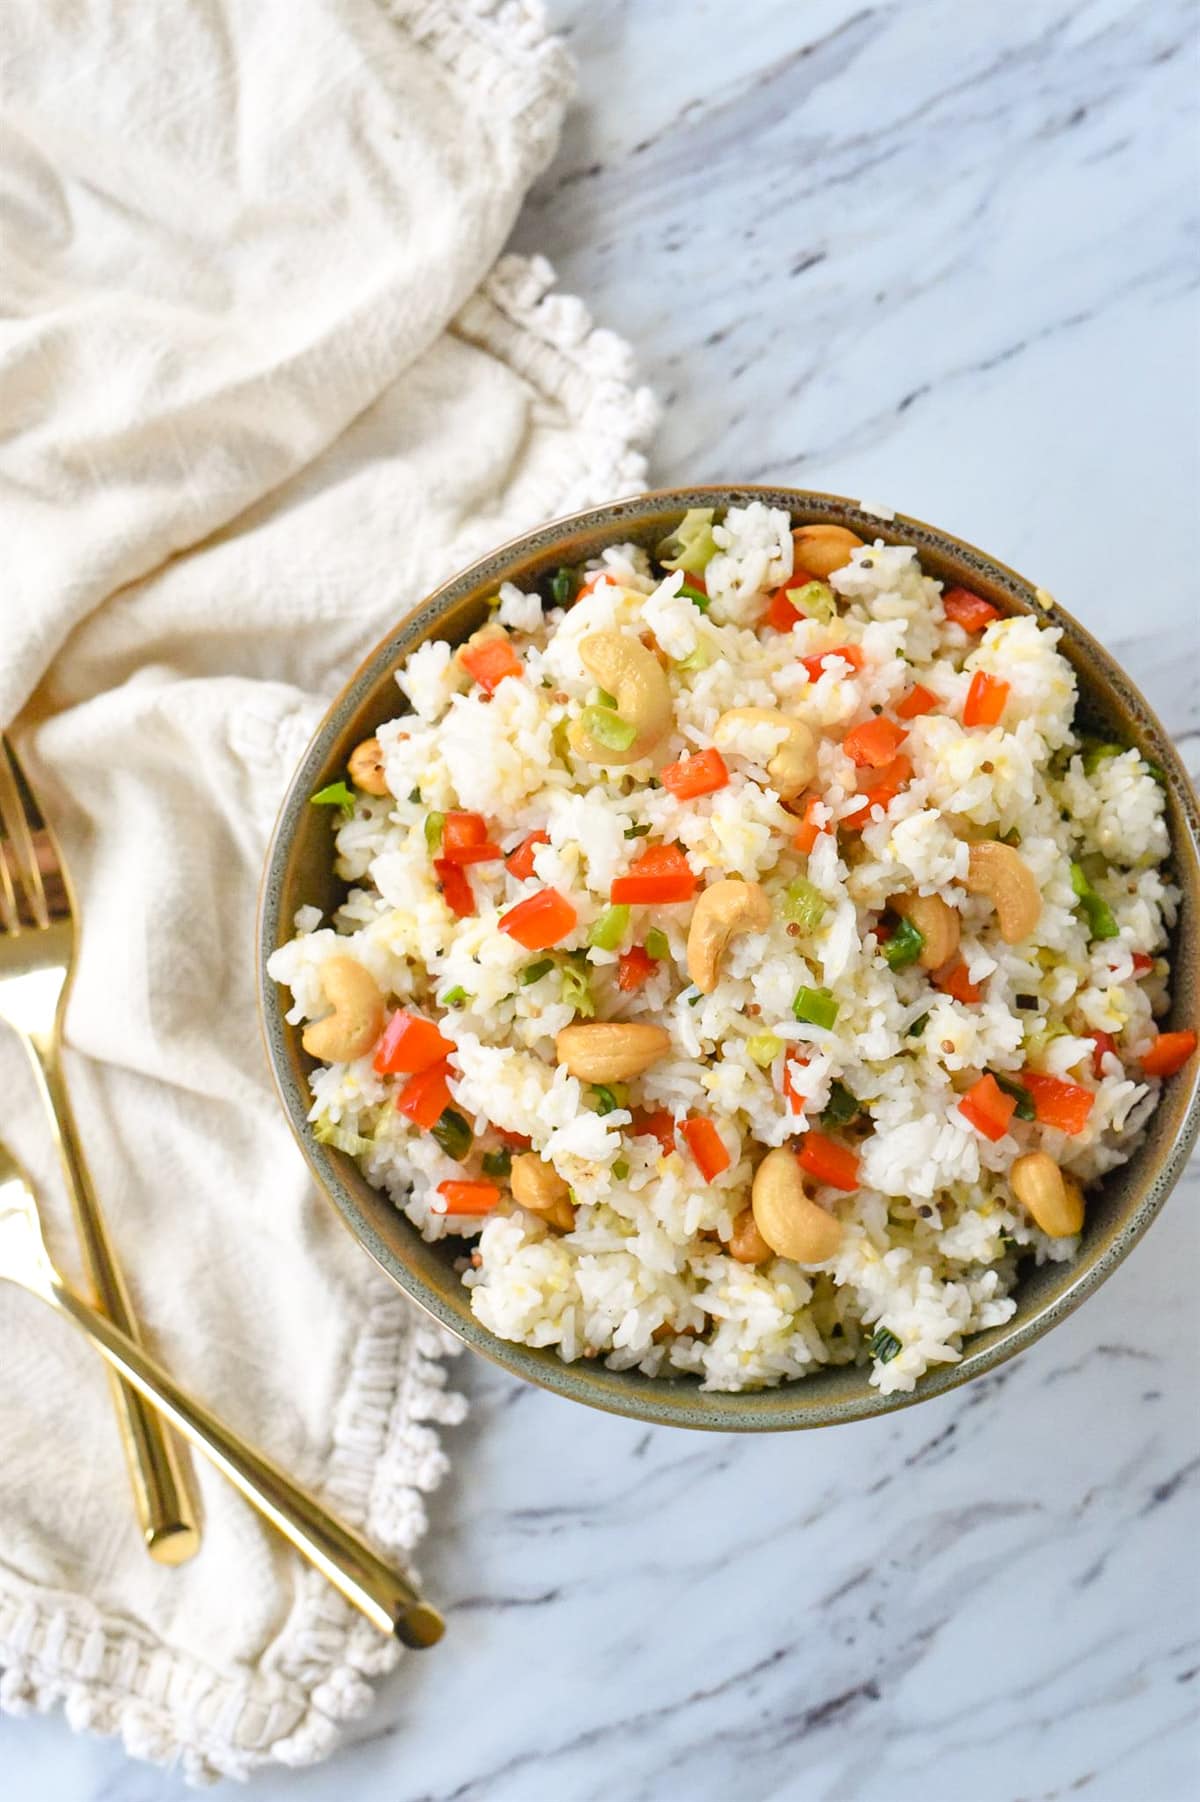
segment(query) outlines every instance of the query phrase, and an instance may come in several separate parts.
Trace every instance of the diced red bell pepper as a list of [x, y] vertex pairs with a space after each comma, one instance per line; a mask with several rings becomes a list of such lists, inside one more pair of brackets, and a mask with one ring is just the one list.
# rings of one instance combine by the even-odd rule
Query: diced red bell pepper
[[635, 946], [620, 955], [618, 963], [618, 987], [622, 992], [631, 993], [638, 991], [653, 974], [657, 967], [657, 961], [650, 956], [643, 946]]
[[1196, 1050], [1198, 1034], [1191, 1030], [1161, 1032], [1140, 1060], [1145, 1074], [1157, 1077], [1168, 1077], [1178, 1072]]
[[710, 1181], [729, 1167], [732, 1159], [713, 1123], [705, 1117], [692, 1115], [687, 1118], [680, 1129], [691, 1154], [705, 1181]]
[[850, 642], [800, 659], [812, 682], [818, 681], [825, 668], [836, 658], [848, 664], [852, 672], [859, 672], [864, 666], [864, 656], [859, 646]]
[[806, 1133], [797, 1154], [800, 1165], [816, 1182], [849, 1192], [860, 1187], [858, 1156], [848, 1147], [815, 1130]]
[[1034, 1103], [1038, 1123], [1052, 1127], [1067, 1134], [1077, 1134], [1084, 1129], [1095, 1099], [1093, 1092], [1082, 1086], [1041, 1073], [1022, 1071], [1018, 1080], [1028, 1091]]
[[437, 1123], [444, 1111], [453, 1104], [447, 1082], [448, 1064], [442, 1062], [412, 1076], [397, 1096], [396, 1108], [423, 1130], [431, 1130]]
[[486, 824], [482, 816], [476, 813], [452, 810], [444, 815], [440, 853], [440, 861], [459, 865], [499, 860], [503, 855], [499, 846], [488, 841]]
[[901, 753], [888, 763], [873, 772], [873, 778], [868, 787], [862, 790], [866, 805], [846, 818], [842, 823], [850, 828], [860, 828], [868, 822], [872, 808], [876, 806], [886, 809], [905, 787], [912, 776], [912, 763], [905, 754]]
[[615, 904], [669, 904], [691, 900], [696, 890], [696, 880], [681, 849], [675, 845], [650, 846], [636, 858], [626, 873], [614, 879], [610, 891], [610, 900]]
[[473, 916], [477, 913], [475, 896], [465, 869], [460, 864], [439, 857], [434, 862], [434, 868], [443, 897], [452, 912], [459, 918]]
[[534, 876], [534, 856], [537, 846], [550, 842], [548, 832], [537, 830], [528, 834], [508, 856], [505, 861], [508, 872], [519, 880], [526, 880]]
[[792, 841], [795, 849], [806, 855], [811, 853], [821, 832], [828, 830], [827, 826], [819, 825], [814, 817], [815, 809], [822, 804], [820, 797], [814, 795], [806, 798], [800, 822], [795, 831]]
[[972, 678], [963, 707], [963, 723], [966, 727], [991, 726], [998, 723], [1003, 713], [1010, 691], [1010, 683], [981, 671], [976, 671]]
[[577, 922], [577, 909], [554, 888], [547, 888], [519, 902], [500, 918], [498, 927], [527, 949], [533, 951], [545, 949], [562, 941], [574, 928]]
[[961, 586], [955, 586], [946, 591], [942, 598], [945, 616], [972, 633], [980, 631], [993, 621], [1001, 616], [999, 610], [975, 593]]
[[903, 698], [896, 706], [896, 713], [902, 719], [908, 720], [922, 716], [937, 710], [941, 703], [939, 697], [919, 682]]
[[435, 1205], [432, 1211], [463, 1216], [479, 1216], [491, 1212], [499, 1202], [501, 1192], [497, 1184], [484, 1180], [448, 1180], [438, 1184], [438, 1193], [444, 1200], [444, 1206], [439, 1208]]
[[1097, 1078], [1103, 1077], [1103, 1060], [1107, 1053], [1119, 1058], [1116, 1039], [1111, 1035], [1102, 1031], [1094, 1031], [1087, 1035], [1093, 1042], [1095, 1047], [1093, 1055], [1093, 1071]]
[[895, 759], [900, 745], [907, 735], [905, 730], [885, 717], [877, 716], [859, 724], [847, 733], [843, 741], [843, 748], [856, 766], [880, 769]]
[[931, 980], [936, 988], [963, 1004], [970, 1005], [977, 1003], [982, 997], [983, 989], [970, 979], [965, 961], [959, 958], [948, 967], [944, 967], [933, 974]]
[[803, 1068], [808, 1060], [803, 1057], [796, 1056], [785, 1058], [781, 1078], [781, 1088], [790, 1112], [797, 1114], [804, 1114], [807, 1098], [798, 1092], [792, 1083], [791, 1072], [793, 1067]]
[[591, 594], [597, 585], [603, 581], [615, 582], [615, 578], [607, 568], [593, 574], [579, 589], [575, 598], [575, 604], [580, 603]]
[[728, 784], [729, 773], [721, 753], [715, 748], [709, 748], [691, 757], [666, 766], [660, 772], [661, 784], [680, 800], [689, 800], [717, 791]]
[[1017, 1105], [1017, 1099], [1001, 1090], [991, 1073], [985, 1073], [959, 1101], [959, 1111], [979, 1132], [993, 1142], [1002, 1138], [1005, 1134]]
[[443, 1036], [434, 1023], [420, 1016], [402, 1010], [392, 1014], [386, 1024], [375, 1053], [374, 1068], [380, 1074], [416, 1074], [447, 1058], [455, 1049], [454, 1043]]
[[761, 622], [780, 632], [788, 632], [804, 615], [788, 599], [786, 585], [775, 591]]
[[885, 944], [895, 935], [896, 927], [884, 919], [879, 919], [871, 929], [878, 944]]
[[532, 1140], [526, 1135], [510, 1131], [494, 1125], [492, 1129], [503, 1144], [511, 1149], [529, 1150], [531, 1146]]
[[496, 637], [461, 647], [459, 654], [460, 663], [488, 694], [492, 694], [503, 679], [512, 676], [520, 677], [524, 674], [523, 666], [508, 639]]
[[1133, 952], [1131, 960], [1135, 978], [1150, 972], [1154, 966], [1154, 959], [1149, 955], [1139, 952]]
[[664, 1156], [670, 1155], [675, 1149], [675, 1120], [668, 1109], [650, 1110], [634, 1109], [631, 1130], [633, 1136], [652, 1136], [657, 1140]]

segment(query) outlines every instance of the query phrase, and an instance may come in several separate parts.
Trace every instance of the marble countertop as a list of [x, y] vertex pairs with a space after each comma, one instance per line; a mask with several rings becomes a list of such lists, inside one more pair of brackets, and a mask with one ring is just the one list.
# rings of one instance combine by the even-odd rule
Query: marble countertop
[[[574, 1408], [464, 1357], [457, 1372], [474, 1400], [421, 1562], [430, 1593], [448, 1604], [453, 1634], [433, 1657], [407, 1660], [330, 1764], [255, 1780], [257, 1802], [783, 1802], [1178, 1802], [1200, 1792], [1196, 1278], [1200, 1183], [1195, 1165], [1158, 1224], [1100, 1294], [1033, 1350], [969, 1388], [893, 1418], [822, 1434], [752, 1440], [654, 1430]], [[581, 91], [559, 158], [529, 200], [515, 243], [545, 253], [600, 320], [632, 341], [665, 409], [652, 472], [664, 482], [728, 478], [796, 481], [908, 510], [988, 547], [1057, 595], [1120, 657], [1196, 767], [1200, 763], [1193, 556], [1198, 486], [1195, 268], [1185, 234], [1194, 133], [1194, 19], [1186, 0], [872, 4], [783, 0], [554, 0], [550, 10], [581, 61]], [[117, 1747], [70, 1733], [60, 1716], [0, 1724], [0, 1787], [11, 1802], [163, 1802], [186, 1793], [178, 1777], [128, 1762]]]

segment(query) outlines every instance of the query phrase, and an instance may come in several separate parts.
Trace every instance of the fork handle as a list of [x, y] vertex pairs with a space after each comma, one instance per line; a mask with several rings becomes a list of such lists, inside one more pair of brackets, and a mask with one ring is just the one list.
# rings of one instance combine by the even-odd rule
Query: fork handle
[[[113, 1401], [128, 1466], [138, 1520], [148, 1554], [161, 1564], [176, 1566], [190, 1559], [200, 1546], [200, 1531], [185, 1477], [179, 1446], [138, 1391], [113, 1377]], [[87, 1272], [102, 1310], [121, 1332], [136, 1344], [140, 1335], [125, 1283], [109, 1238], [80, 1145], [61, 1066], [57, 1031], [52, 1036], [26, 1035], [26, 1042], [55, 1126], [60, 1159], [71, 1198]]]
[[426, 1648], [441, 1638], [445, 1625], [438, 1611], [422, 1599], [407, 1579], [380, 1559], [371, 1546], [265, 1456], [243, 1440], [186, 1391], [134, 1341], [55, 1277], [39, 1293], [80, 1328], [107, 1360], [220, 1470], [267, 1520], [357, 1608], [379, 1628], [415, 1648]]

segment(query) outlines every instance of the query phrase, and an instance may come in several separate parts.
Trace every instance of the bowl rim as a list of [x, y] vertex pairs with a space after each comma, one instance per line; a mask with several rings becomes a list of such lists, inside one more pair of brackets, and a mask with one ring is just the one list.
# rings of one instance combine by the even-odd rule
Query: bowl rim
[[[1069, 611], [993, 555], [910, 514], [882, 512], [830, 492], [761, 483], [724, 483], [654, 489], [556, 518], [510, 538], [457, 571], [407, 610], [365, 656], [323, 713], [290, 779], [271, 833], [260, 886], [256, 931], [256, 962], [259, 1021], [276, 1094], [321, 1193], [376, 1263], [422, 1310], [472, 1349], [510, 1373], [566, 1398], [619, 1416], [709, 1431], [792, 1431], [870, 1419], [930, 1400], [995, 1369], [1039, 1340], [1099, 1289], [1149, 1229], [1185, 1168], [1200, 1125], [1200, 1058], [1161, 1093], [1155, 1112], [1170, 1104], [1176, 1127], [1111, 1239], [1062, 1290], [1031, 1313], [969, 1337], [958, 1363], [931, 1367], [911, 1391], [884, 1395], [864, 1381], [861, 1392], [826, 1403], [804, 1400], [807, 1377], [752, 1391], [703, 1391], [693, 1377], [649, 1378], [636, 1371], [610, 1371], [602, 1361], [566, 1363], [556, 1354], [498, 1338], [465, 1308], [457, 1313], [380, 1235], [344, 1177], [353, 1160], [314, 1140], [305, 1123], [310, 1099], [299, 1085], [288, 1043], [299, 1035], [286, 1023], [278, 985], [267, 975], [267, 959], [292, 932], [280, 934], [280, 885], [307, 803], [342, 726], [391, 674], [401, 655], [398, 640], [437, 638], [436, 624], [460, 600], [503, 579], [502, 570], [533, 554], [552, 562], [554, 545], [573, 534], [600, 533], [618, 543], [623, 522], [633, 529], [656, 513], [680, 513], [690, 506], [745, 504], [753, 499], [819, 520], [822, 516], [956, 559], [1006, 588], [1012, 612], [1052, 618], [1064, 627], [1064, 651], [1079, 653], [1137, 724], [1139, 743], [1149, 738], [1186, 832], [1172, 835], [1172, 869], [1187, 902], [1200, 900], [1200, 806], [1178, 752], [1146, 698], [1107, 651]], [[395, 1217], [421, 1242], [397, 1208]]]

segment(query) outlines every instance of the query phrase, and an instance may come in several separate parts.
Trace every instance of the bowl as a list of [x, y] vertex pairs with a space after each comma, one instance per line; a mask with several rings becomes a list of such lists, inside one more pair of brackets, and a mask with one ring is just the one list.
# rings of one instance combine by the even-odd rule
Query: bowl
[[[1085, 1230], [1076, 1260], [1025, 1269], [1015, 1291], [1018, 1307], [1010, 1321], [969, 1338], [959, 1364], [929, 1370], [911, 1394], [880, 1395], [856, 1366], [824, 1370], [774, 1389], [734, 1393], [704, 1393], [697, 1378], [610, 1371], [600, 1360], [563, 1363], [555, 1352], [502, 1341], [476, 1321], [452, 1261], [463, 1253], [457, 1238], [429, 1245], [384, 1194], [371, 1187], [348, 1155], [318, 1143], [307, 1126], [309, 1060], [265, 966], [272, 951], [292, 935], [295, 910], [310, 903], [327, 912], [337, 903], [329, 810], [309, 807], [311, 793], [342, 775], [350, 749], [399, 710], [393, 669], [417, 646], [432, 636], [461, 642], [485, 620], [488, 598], [505, 579], [531, 590], [555, 567], [582, 563], [609, 545], [630, 540], [652, 547], [690, 507], [744, 505], [755, 499], [790, 512], [794, 525], [822, 521], [847, 526], [864, 538], [915, 544], [927, 571], [948, 583], [967, 585], [1006, 612], [1040, 613], [1049, 598], [998, 560], [936, 528], [900, 514], [885, 520], [836, 495], [748, 485], [663, 491], [627, 499], [542, 526], [485, 556], [414, 607], [370, 654], [327, 711], [300, 764], [281, 808], [268, 854], [260, 905], [258, 954], [260, 1002], [268, 1054], [284, 1109], [317, 1181], [356, 1238], [405, 1293], [465, 1343], [515, 1375], [577, 1402], [658, 1424], [736, 1431], [799, 1429], [861, 1420], [929, 1399], [986, 1372], [1033, 1343], [1098, 1289], [1150, 1226], [1184, 1167], [1200, 1118], [1200, 1058], [1167, 1082], [1145, 1137], [1132, 1159], [1090, 1192]], [[1184, 894], [1172, 944], [1172, 1022], [1190, 1025], [1200, 1011], [1194, 954], [1200, 905], [1200, 811], [1175, 750], [1143, 697], [1100, 645], [1056, 602], [1049, 616], [1063, 629], [1062, 648], [1076, 670], [1080, 691], [1079, 718], [1088, 728], [1136, 745], [1165, 772], [1174, 879]]]

